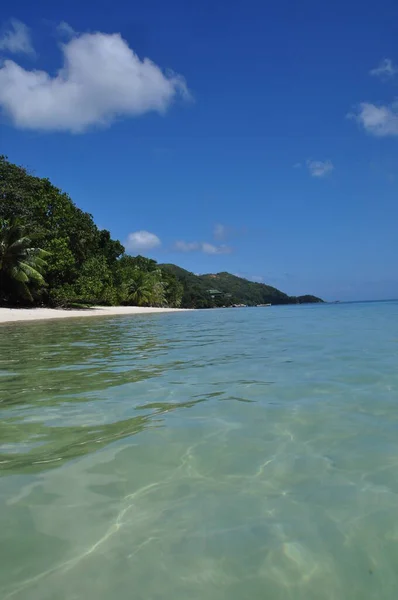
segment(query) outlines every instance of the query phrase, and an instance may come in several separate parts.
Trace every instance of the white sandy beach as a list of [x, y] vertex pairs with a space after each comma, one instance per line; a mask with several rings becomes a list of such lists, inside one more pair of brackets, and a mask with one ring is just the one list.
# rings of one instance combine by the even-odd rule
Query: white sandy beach
[[5, 323], [44, 320], [83, 317], [93, 317], [118, 315], [123, 316], [141, 314], [163, 313], [170, 312], [184, 312], [186, 309], [153, 308], [128, 306], [118, 306], [116, 307], [94, 307], [90, 309], [73, 309], [69, 310], [45, 308], [20, 309], [6, 308], [0, 308], [0, 324]]

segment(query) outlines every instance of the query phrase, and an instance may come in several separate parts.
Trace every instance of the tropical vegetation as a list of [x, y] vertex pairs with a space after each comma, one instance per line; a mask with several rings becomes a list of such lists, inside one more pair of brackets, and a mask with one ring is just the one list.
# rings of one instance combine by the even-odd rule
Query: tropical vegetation
[[36, 247], [31, 237], [27, 234], [25, 225], [14, 218], [9, 220], [3, 220], [0, 225], [0, 297], [20, 298], [32, 302], [34, 298], [33, 294], [39, 295], [46, 285], [43, 274], [46, 266], [46, 260], [48, 253], [42, 249]]
[[271, 302], [277, 304], [320, 300], [311, 296], [299, 298], [290, 297], [275, 288], [223, 273], [198, 276], [174, 265], [163, 264], [142, 256], [130, 256], [120, 241], [112, 239], [110, 232], [95, 225], [92, 215], [79, 209], [67, 194], [56, 187], [47, 179], [34, 176], [26, 169], [11, 163], [5, 156], [0, 156], [0, 302], [4, 305], [19, 305], [32, 304], [65, 307], [79, 305], [126, 305], [205, 308], [243, 303], [252, 305]]
[[255, 282], [224, 272], [213, 274], [196, 275], [173, 264], [164, 264], [159, 267], [175, 276], [183, 285], [182, 305], [191, 308], [202, 308], [238, 305], [256, 306], [266, 304], [294, 304], [322, 302], [322, 300], [312, 295], [300, 296], [290, 296], [271, 286]]

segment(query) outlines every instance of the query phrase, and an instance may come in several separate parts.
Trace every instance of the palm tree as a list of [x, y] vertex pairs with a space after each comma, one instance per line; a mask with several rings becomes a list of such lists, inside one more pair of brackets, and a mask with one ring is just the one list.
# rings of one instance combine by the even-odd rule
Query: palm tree
[[150, 305], [163, 306], [165, 303], [165, 294], [164, 285], [161, 279], [161, 274], [160, 270], [156, 270], [149, 272], [147, 272], [137, 269], [132, 280], [129, 285], [129, 300], [140, 306]]
[[133, 279], [129, 285], [129, 300], [139, 306], [147, 305], [151, 303], [152, 291], [152, 281], [148, 273], [141, 271], [137, 269]]
[[40, 289], [46, 285], [43, 275], [46, 264], [47, 251], [35, 247], [31, 237], [27, 235], [26, 227], [17, 219], [0, 221], [0, 292], [3, 299], [14, 300], [24, 300], [33, 301], [32, 291]]

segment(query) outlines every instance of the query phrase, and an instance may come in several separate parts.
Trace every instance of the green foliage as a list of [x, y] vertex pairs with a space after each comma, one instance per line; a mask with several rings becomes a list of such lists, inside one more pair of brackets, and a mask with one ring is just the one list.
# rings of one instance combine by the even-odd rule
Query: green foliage
[[98, 249], [100, 253], [104, 255], [109, 265], [112, 265], [124, 252], [124, 248], [122, 244], [117, 240], [112, 240], [109, 231], [105, 230], [100, 230], [98, 237]]
[[[123, 245], [117, 240], [112, 239], [109, 231], [97, 229], [91, 215], [78, 208], [67, 195], [46, 179], [36, 177], [23, 168], [9, 162], [4, 156], [0, 156], [0, 281], [0, 301], [17, 303], [23, 301], [38, 302], [62, 306], [96, 304], [136, 304], [142, 306], [160, 306], [196, 308], [227, 306], [237, 303], [252, 305], [271, 302], [277, 304], [320, 300], [310, 296], [292, 298], [272, 287], [248, 281], [226, 273], [197, 276], [174, 265], [158, 265], [156, 261], [142, 256], [131, 257], [125, 254]], [[34, 234], [34, 241], [26, 234], [25, 229]], [[16, 217], [19, 225], [10, 223]]]
[[245, 304], [252, 306], [269, 303], [276, 304], [281, 304], [288, 303], [289, 298], [286, 294], [275, 288], [267, 285], [250, 281], [224, 272], [214, 275], [202, 275], [200, 278], [206, 289], [215, 288], [224, 294], [231, 294], [234, 303]]
[[125, 304], [134, 304], [142, 306], [158, 306], [179, 307], [181, 303], [183, 288], [181, 284], [175, 276], [166, 271], [159, 269], [156, 261], [140, 256], [132, 257], [124, 254], [118, 261], [117, 279], [123, 295], [122, 299]]
[[300, 296], [294, 296], [290, 297], [291, 302], [290, 303], [294, 304], [299, 304], [318, 303], [323, 302], [321, 299], [315, 296], [311, 295], [304, 295]]
[[139, 255], [135, 257], [127, 256], [123, 257], [128, 264], [136, 269], [140, 270], [144, 272], [152, 272], [158, 268], [156, 260], [150, 259]]
[[[77, 208], [68, 195], [52, 185], [49, 180], [33, 176], [25, 169], [12, 164], [4, 157], [0, 157], [0, 222], [4, 222], [13, 216], [17, 217], [28, 226], [29, 230], [34, 231], [37, 246], [49, 252], [47, 278], [48, 287], [42, 297], [51, 303], [66, 302], [71, 299], [87, 294], [89, 300], [98, 300], [117, 303], [117, 298], [112, 289], [112, 285], [102, 283], [101, 279], [104, 275], [104, 260], [111, 271], [116, 270], [117, 259], [125, 250], [119, 241], [112, 240], [109, 232], [105, 230], [98, 230], [91, 215]], [[93, 270], [87, 276], [87, 271], [94, 258], [98, 258], [100, 267], [96, 276]]]
[[90, 258], [84, 262], [74, 286], [78, 300], [82, 302], [90, 302], [94, 304], [114, 305], [118, 303], [118, 294], [114, 284], [114, 280], [112, 270], [108, 263], [107, 258], [103, 255], [98, 255]]
[[51, 306], [64, 307], [69, 307], [78, 302], [75, 286], [71, 284], [66, 283], [59, 285], [52, 288], [49, 293], [49, 302]]
[[51, 303], [57, 305], [69, 305], [73, 303], [99, 305], [115, 305], [119, 304], [122, 298], [122, 294], [116, 285], [113, 271], [109, 265], [105, 256], [101, 255], [97, 255], [90, 258], [84, 262], [76, 279], [73, 284], [64, 283], [64, 284], [53, 288], [50, 293]]
[[151, 271], [143, 271], [137, 268], [136, 269], [129, 284], [128, 295], [128, 301], [135, 305], [142, 306], [159, 306], [161, 307], [166, 305], [165, 285], [162, 279], [161, 271], [158, 269]]
[[161, 269], [161, 274], [162, 280], [164, 287], [164, 291], [165, 301], [168, 306], [177, 308], [181, 306], [183, 296], [184, 288], [182, 283], [178, 280], [176, 276], [164, 269]]
[[143, 271], [136, 269], [130, 282], [128, 288], [128, 299], [132, 304], [140, 306], [148, 306], [151, 300], [152, 286], [152, 282], [149, 274]]
[[49, 180], [35, 177], [22, 168], [8, 162], [4, 157], [0, 157], [0, 219], [8, 219], [12, 217], [18, 217], [34, 231], [38, 244], [45, 249], [52, 240], [62, 238], [67, 241], [68, 245], [74, 256], [77, 268], [82, 264], [99, 244], [99, 232], [93, 221], [92, 216], [77, 208], [71, 200], [69, 196], [51, 184]]
[[34, 244], [25, 227], [18, 219], [13, 219], [0, 221], [0, 300], [11, 302], [24, 301], [33, 302], [34, 298], [39, 296], [40, 290], [44, 288], [46, 284], [43, 276], [46, 266], [46, 259], [49, 254]]
[[76, 273], [76, 262], [75, 257], [71, 249], [70, 249], [68, 240], [63, 237], [50, 239], [46, 245], [49, 256], [47, 261], [48, 265], [47, 272], [47, 278], [51, 281], [53, 286], [60, 285], [64, 282], [73, 280]]
[[146, 275], [149, 279], [152, 290], [150, 301], [150, 306], [163, 307], [167, 306], [166, 293], [166, 287], [165, 283], [162, 279], [162, 273], [158, 268], [156, 271], [152, 271]]
[[181, 295], [181, 306], [185, 308], [207, 308], [214, 307], [215, 303], [211, 297], [207, 290], [207, 286], [203, 285], [199, 277], [190, 272], [183, 269], [175, 265], [165, 264], [160, 266], [163, 273], [176, 278], [180, 286], [179, 292]]
[[196, 275], [175, 265], [165, 264], [159, 266], [162, 270], [175, 276], [183, 287], [182, 306], [189, 308], [212, 308], [222, 306], [231, 306], [235, 304], [244, 304], [250, 306], [255, 306], [261, 304], [288, 304], [310, 302], [322, 302], [319, 298], [312, 296], [292, 297], [271, 286], [250, 281], [224, 272], [216, 274]]
[[124, 253], [124, 248], [119, 241], [111, 239], [110, 233], [105, 230], [98, 230], [91, 215], [77, 208], [68, 195], [52, 185], [50, 181], [33, 176], [24, 169], [11, 163], [4, 157], [0, 157], [0, 223], [5, 223], [12, 217], [18, 217], [34, 233], [36, 246], [48, 252], [47, 258], [46, 287], [37, 280], [38, 288], [41, 284], [41, 300], [55, 305], [59, 304], [64, 305], [77, 300], [110, 304], [119, 303], [119, 294], [115, 287], [118, 258]]

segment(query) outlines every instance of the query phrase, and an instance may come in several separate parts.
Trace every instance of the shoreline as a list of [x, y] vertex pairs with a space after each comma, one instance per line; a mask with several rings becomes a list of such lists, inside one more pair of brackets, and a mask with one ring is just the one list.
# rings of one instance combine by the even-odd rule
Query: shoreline
[[121, 316], [138, 315], [160, 313], [185, 312], [191, 309], [160, 308], [129, 306], [117, 306], [113, 307], [99, 306], [88, 309], [63, 309], [41, 308], [10, 308], [0, 307], [0, 324], [23, 322], [29, 322], [68, 318], [77, 318], [111, 316]]

